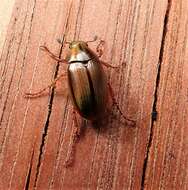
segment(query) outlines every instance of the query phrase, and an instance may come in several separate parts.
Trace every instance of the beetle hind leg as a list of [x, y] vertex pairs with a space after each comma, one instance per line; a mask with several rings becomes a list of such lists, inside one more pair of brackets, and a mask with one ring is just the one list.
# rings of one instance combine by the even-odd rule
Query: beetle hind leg
[[105, 41], [104, 40], [100, 40], [99, 44], [97, 45], [96, 50], [97, 53], [99, 58], [101, 58], [104, 52], [104, 47]]
[[135, 121], [126, 117], [126, 115], [124, 114], [119, 106], [119, 105], [115, 98], [113, 90], [110, 84], [108, 83], [110, 95], [112, 99], [113, 105], [114, 107], [115, 105], [117, 109], [126, 122], [128, 122], [128, 123], [132, 125], [130, 126], [134, 126], [135, 125]]
[[71, 142], [67, 157], [64, 163], [64, 166], [67, 168], [72, 166], [74, 162], [75, 155], [76, 149], [76, 144], [78, 143], [80, 136], [82, 132], [82, 125], [79, 125], [77, 120], [76, 113], [76, 112], [73, 108], [73, 130], [72, 135]]

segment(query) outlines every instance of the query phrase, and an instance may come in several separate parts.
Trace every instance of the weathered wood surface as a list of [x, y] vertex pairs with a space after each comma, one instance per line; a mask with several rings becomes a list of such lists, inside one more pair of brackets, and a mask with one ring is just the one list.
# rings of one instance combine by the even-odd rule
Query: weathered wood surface
[[[117, 189], [188, 189], [188, 147], [187, 91], [188, 69], [186, 65], [188, 58], [187, 24], [188, 20], [188, 5], [186, 0], [165, 1], [146, 0], [142, 1], [118, 0], [111, 1], [105, 0], [88, 1], [90, 0], [75, 1], [65, 0], [60, 1], [52, 0], [15, 0], [13, 12], [7, 31], [6, 39], [1, 39], [3, 43], [0, 61], [1, 86], [0, 117], [0, 189], [69, 189]], [[64, 56], [65, 52], [55, 40], [61, 38], [65, 35], [67, 40], [78, 39], [86, 40], [91, 39], [96, 35], [105, 40], [105, 49], [102, 59], [120, 67], [118, 72], [110, 69], [106, 70], [122, 110], [128, 117], [136, 120], [136, 127], [131, 127], [122, 123], [120, 114], [115, 110], [117, 118], [113, 120], [111, 114], [105, 127], [95, 130], [88, 122], [76, 147], [75, 161], [73, 167], [65, 168], [64, 163], [70, 150], [70, 144], [74, 128], [73, 123], [71, 104], [67, 94], [66, 78], [59, 83], [54, 93], [49, 91], [42, 97], [34, 99], [23, 99], [24, 92], [35, 91], [49, 84], [57, 73], [60, 74], [67, 66], [59, 65], [39, 50], [39, 46], [46, 44], [55, 54]], [[156, 122], [150, 115], [153, 111], [158, 111]], [[95, 49], [98, 43], [91, 43], [91, 48]]]
[[158, 112], [158, 118], [156, 122], [154, 122], [152, 133], [152, 138], [146, 172], [146, 189], [180, 189], [184, 190], [188, 189], [188, 104], [187, 100], [188, 94], [188, 53], [188, 5], [187, 1], [174, 0], [169, 2], [166, 20], [166, 26], [164, 30], [163, 41], [161, 49], [161, 56], [160, 60], [161, 64], [158, 80], [157, 91], [157, 97], [156, 108]]

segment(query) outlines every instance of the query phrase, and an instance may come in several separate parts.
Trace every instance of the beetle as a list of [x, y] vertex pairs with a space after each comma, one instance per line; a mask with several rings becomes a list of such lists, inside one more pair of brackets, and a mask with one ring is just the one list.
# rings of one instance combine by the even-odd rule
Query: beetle
[[[74, 112], [78, 112], [80, 116], [88, 120], [94, 121], [103, 116], [107, 109], [108, 100], [110, 95], [113, 103], [117, 108], [126, 121], [134, 123], [134, 121], [127, 118], [122, 112], [116, 100], [111, 86], [108, 81], [105, 73], [103, 67], [104, 66], [112, 68], [118, 68], [102, 61], [100, 59], [103, 53], [101, 46], [105, 45], [104, 44], [104, 40], [100, 40], [100, 42], [97, 47], [98, 55], [93, 51], [89, 48], [88, 43], [91, 42], [96, 41], [97, 38], [95, 36], [94, 40], [85, 42], [84, 41], [80, 41], [64, 42], [69, 44], [69, 51], [64, 60], [55, 55], [45, 46], [39, 46], [43, 51], [47, 52], [49, 56], [60, 63], [68, 64], [67, 71], [63, 73], [55, 79], [53, 83], [38, 92], [34, 93], [26, 93], [25, 97], [31, 98], [40, 96], [45, 90], [55, 85], [57, 81], [61, 78], [66, 75], [68, 76], [68, 80], [69, 94], [70, 94], [74, 109], [73, 110], [74, 119], [77, 129], [78, 129], [76, 133], [79, 135], [79, 129]], [[58, 42], [62, 44], [59, 40]]]

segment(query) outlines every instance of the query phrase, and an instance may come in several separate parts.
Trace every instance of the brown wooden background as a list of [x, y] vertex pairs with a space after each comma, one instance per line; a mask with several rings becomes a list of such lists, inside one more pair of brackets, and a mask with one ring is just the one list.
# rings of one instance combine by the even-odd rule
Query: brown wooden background
[[[188, 190], [188, 29], [188, 0], [48, 0], [3, 0], [0, 4], [0, 31], [0, 120], [0, 190], [41, 189], [83, 190], [88, 189], [116, 190], [129, 189], [137, 190], [142, 189], [169, 189]], [[59, 68], [56, 63], [39, 50], [39, 46], [45, 44], [58, 55], [66, 53], [55, 40], [64, 36], [69, 40], [75, 39], [90, 40], [96, 35], [106, 41], [103, 59], [121, 67], [119, 72], [109, 69], [107, 71], [111, 83], [116, 93], [116, 97], [123, 111], [128, 117], [136, 119], [136, 127], [131, 127], [121, 123], [118, 111], [116, 119], [110, 119], [105, 128], [93, 129], [90, 124], [86, 123], [85, 131], [76, 147], [76, 152], [74, 166], [66, 169], [63, 165], [69, 151], [73, 128], [71, 104], [67, 96], [66, 78], [58, 86], [55, 94], [48, 92], [42, 97], [35, 99], [23, 99], [24, 92], [35, 91], [49, 84], [53, 79], [56, 72], [60, 73], [66, 68], [60, 64]], [[150, 117], [153, 110], [158, 112], [157, 119]], [[98, 43], [91, 43], [91, 48], [95, 49]]]

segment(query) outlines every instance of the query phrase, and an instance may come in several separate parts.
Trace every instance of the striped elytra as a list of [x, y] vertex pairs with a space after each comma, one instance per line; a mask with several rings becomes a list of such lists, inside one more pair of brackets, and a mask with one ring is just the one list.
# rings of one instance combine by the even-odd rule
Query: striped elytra
[[97, 56], [90, 50], [85, 42], [72, 42], [70, 45], [70, 53], [68, 63], [69, 61], [68, 72], [68, 84], [71, 97], [74, 106], [78, 113], [83, 117], [87, 119], [94, 120], [104, 113], [106, 108], [108, 92], [107, 87], [107, 83], [106, 76], [99, 60]]

